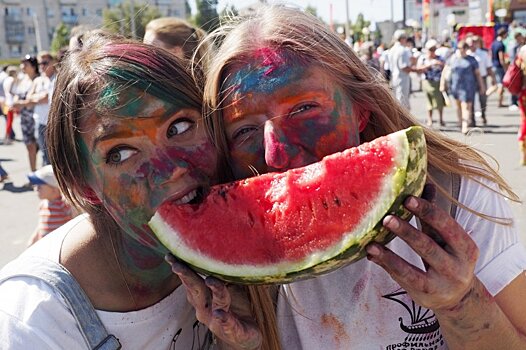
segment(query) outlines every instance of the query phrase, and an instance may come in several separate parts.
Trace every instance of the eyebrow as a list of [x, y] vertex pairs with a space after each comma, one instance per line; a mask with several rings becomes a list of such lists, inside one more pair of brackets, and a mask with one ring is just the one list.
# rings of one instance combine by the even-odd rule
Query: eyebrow
[[94, 152], [99, 144], [109, 139], [118, 138], [123, 138], [130, 137], [133, 133], [129, 130], [125, 130], [119, 129], [116, 125], [108, 124], [106, 125], [102, 125], [100, 128], [104, 130], [98, 135], [94, 139], [91, 147], [91, 151]]

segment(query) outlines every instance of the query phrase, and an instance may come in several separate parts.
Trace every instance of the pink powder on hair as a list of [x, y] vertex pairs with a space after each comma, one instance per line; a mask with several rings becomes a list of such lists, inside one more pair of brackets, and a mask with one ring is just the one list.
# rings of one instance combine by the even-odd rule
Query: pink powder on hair
[[280, 51], [272, 48], [267, 47], [263, 47], [255, 50], [254, 54], [255, 58], [259, 58], [262, 59], [262, 66], [268, 67], [268, 68], [263, 75], [268, 75], [278, 68], [286, 63], [284, 57]]

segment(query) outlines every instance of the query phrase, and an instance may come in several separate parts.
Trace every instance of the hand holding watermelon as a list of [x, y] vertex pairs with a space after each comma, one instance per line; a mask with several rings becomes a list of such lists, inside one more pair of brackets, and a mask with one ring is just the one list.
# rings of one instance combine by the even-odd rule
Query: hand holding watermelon
[[434, 231], [440, 235], [444, 242], [443, 247], [427, 234], [425, 228], [421, 231], [395, 216], [389, 215], [382, 221], [385, 227], [402, 239], [418, 253], [426, 264], [426, 271], [421, 270], [407, 262], [386, 247], [374, 243], [367, 247], [368, 258], [384, 268], [411, 296], [418, 304], [433, 310], [437, 314], [450, 311], [461, 306], [476, 284], [483, 288], [475, 276], [474, 270], [478, 255], [478, 248], [467, 232], [446, 212], [432, 202], [425, 199], [411, 196], [405, 202], [405, 207], [421, 220], [423, 228], [428, 224]]
[[262, 336], [252, 317], [247, 297], [243, 290], [238, 286], [231, 285], [227, 287], [224, 283], [213, 277], [208, 277], [204, 280], [186, 265], [178, 260], [172, 255], [168, 254], [165, 259], [171, 266], [173, 271], [180, 279], [186, 290], [188, 302], [195, 308], [197, 320], [207, 326], [222, 342], [241, 349], [260, 349], [262, 341]]

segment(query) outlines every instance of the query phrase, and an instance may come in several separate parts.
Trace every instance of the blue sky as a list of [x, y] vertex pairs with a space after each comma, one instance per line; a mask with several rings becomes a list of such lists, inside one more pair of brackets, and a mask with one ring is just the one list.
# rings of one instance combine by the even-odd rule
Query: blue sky
[[[403, 16], [402, 0], [347, 0], [349, 4], [349, 17], [351, 21], [354, 21], [360, 12], [364, 14], [366, 20], [375, 21], [381, 21], [391, 19], [391, 1], [393, 4], [393, 16], [395, 20], [401, 20]], [[330, 3], [332, 6], [333, 20], [338, 23], [344, 23], [346, 18], [345, 12], [346, 6], [346, 0], [290, 0], [279, 2], [290, 4], [294, 4], [304, 8], [310, 4], [317, 9], [317, 14], [328, 23], [330, 16]], [[226, 6], [231, 4], [238, 8], [247, 6], [253, 4], [256, 0], [218, 0], [218, 9], [221, 10]], [[194, 6], [194, 2], [190, 1], [190, 5]], [[269, 4], [275, 1], [269, 0]]]

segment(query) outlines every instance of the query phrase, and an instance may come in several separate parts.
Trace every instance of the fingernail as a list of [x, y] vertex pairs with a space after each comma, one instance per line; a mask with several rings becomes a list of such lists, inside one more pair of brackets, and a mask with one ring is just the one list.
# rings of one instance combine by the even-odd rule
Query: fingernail
[[397, 218], [391, 215], [387, 215], [383, 222], [383, 225], [389, 229], [395, 230], [399, 228], [400, 224]]
[[409, 197], [407, 201], [406, 202], [406, 207], [409, 209], [417, 209], [418, 205], [418, 201], [413, 197]]
[[381, 252], [379, 248], [375, 244], [371, 244], [366, 247], [366, 249], [367, 253], [372, 256], [375, 257], [379, 256]]

